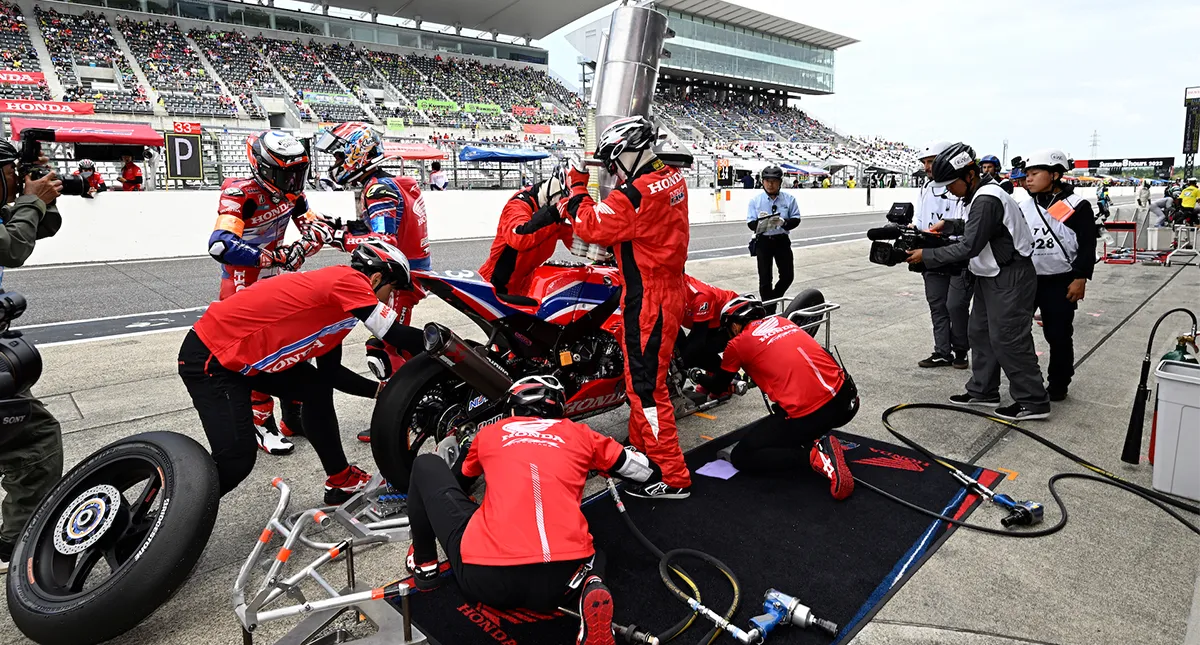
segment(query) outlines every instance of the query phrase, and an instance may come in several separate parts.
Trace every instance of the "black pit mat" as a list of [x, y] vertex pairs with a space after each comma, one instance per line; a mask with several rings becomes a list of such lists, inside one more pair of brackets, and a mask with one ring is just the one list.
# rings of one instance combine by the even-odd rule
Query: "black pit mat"
[[[843, 627], [835, 642], [847, 642], [948, 536], [947, 526], [902, 507], [864, 488], [842, 503], [830, 497], [828, 481], [810, 470], [807, 462], [792, 473], [768, 476], [739, 473], [727, 481], [693, 474], [692, 496], [688, 500], [655, 502], [623, 497], [634, 523], [662, 550], [685, 547], [704, 551], [725, 562], [739, 578], [742, 604], [734, 623], [746, 630], [749, 618], [762, 613], [762, 594], [771, 587], [796, 597], [818, 615]], [[574, 643], [578, 621], [569, 615], [497, 610], [466, 599], [451, 579], [441, 589], [411, 597], [414, 622], [438, 645], [558, 645]], [[597, 545], [608, 557], [606, 580], [616, 604], [615, 621], [663, 632], [689, 611], [663, 586], [657, 571], [657, 562], [629, 532], [606, 493], [586, 500], [583, 506]], [[980, 500], [962, 489], [945, 470], [903, 447], [843, 433], [847, 461], [856, 476], [917, 504], [953, 517], [967, 517]], [[685, 560], [679, 562], [698, 584], [704, 604], [722, 614], [732, 598], [731, 587], [724, 576], [700, 562]], [[769, 636], [772, 644], [825, 644], [832, 640], [814, 631], [781, 626]], [[690, 451], [686, 459], [693, 470], [715, 459], [716, 452], [738, 438], [738, 431]], [[961, 469], [991, 487], [1002, 478], [998, 472], [958, 464]], [[696, 624], [674, 642], [695, 643], [712, 624], [697, 618]], [[717, 642], [735, 642], [726, 634]]]

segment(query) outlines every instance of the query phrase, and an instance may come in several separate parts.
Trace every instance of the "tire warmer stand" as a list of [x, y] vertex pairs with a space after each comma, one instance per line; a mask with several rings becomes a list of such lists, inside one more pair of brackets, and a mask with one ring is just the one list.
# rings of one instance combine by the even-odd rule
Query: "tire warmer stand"
[[[303, 615], [302, 620], [273, 645], [348, 643], [356, 645], [417, 645], [427, 643], [429, 639], [412, 624], [408, 596], [417, 590], [398, 582], [375, 588], [360, 584], [355, 577], [354, 554], [386, 543], [410, 540], [408, 518], [387, 512], [389, 489], [380, 476], [376, 474], [364, 490], [337, 508], [310, 509], [286, 518], [291, 489], [278, 477], [270, 483], [279, 493], [279, 502], [235, 580], [232, 597], [234, 611], [243, 629], [243, 645], [254, 645], [253, 634], [260, 624]], [[352, 611], [375, 628], [375, 634], [347, 641], [345, 632], [337, 629], [318, 639], [313, 638], [328, 628], [342, 613]], [[335, 522], [348, 531], [351, 536], [336, 543], [318, 542], [304, 534], [310, 528], [331, 526]], [[298, 544], [321, 553], [317, 558], [285, 578], [284, 569]], [[346, 584], [340, 591], [317, 570], [341, 557], [346, 564]], [[259, 587], [247, 600], [247, 586], [253, 570], [268, 569]], [[316, 599], [307, 598], [299, 586], [306, 581], [314, 582], [328, 597]], [[283, 538], [282, 546], [268, 565], [263, 553], [276, 534]], [[398, 597], [402, 610], [398, 613], [388, 601]], [[286, 602], [275, 608], [266, 608], [285, 598]]]

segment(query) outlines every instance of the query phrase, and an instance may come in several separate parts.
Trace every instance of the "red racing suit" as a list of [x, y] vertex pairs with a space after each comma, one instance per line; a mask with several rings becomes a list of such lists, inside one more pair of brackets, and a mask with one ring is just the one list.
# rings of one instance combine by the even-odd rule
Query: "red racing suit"
[[132, 162], [129, 162], [122, 167], [120, 179], [123, 191], [143, 191], [143, 174], [141, 168]]
[[[381, 170], [365, 182], [357, 198], [360, 219], [370, 231], [360, 235], [346, 234], [342, 248], [351, 253], [365, 239], [381, 239], [399, 249], [408, 258], [410, 269], [428, 271], [431, 267], [425, 203], [418, 183], [412, 177], [394, 177]], [[410, 290], [394, 290], [388, 305], [397, 312], [399, 323], [410, 325], [413, 309], [426, 294], [416, 286]], [[376, 340], [367, 339], [368, 350], [384, 351], [389, 356], [393, 373], [407, 359], [389, 346], [384, 346]]]
[[730, 300], [738, 296], [735, 292], [718, 288], [703, 282], [689, 275], [685, 275], [688, 299], [685, 306], [682, 327], [691, 330], [698, 324], [703, 324], [716, 329], [719, 325], [721, 311]]
[[559, 240], [569, 246], [573, 240], [572, 226], [565, 223], [558, 223], [533, 230], [527, 230], [531, 218], [538, 209], [534, 193], [536, 186], [530, 186], [519, 191], [510, 198], [503, 208], [488, 260], [478, 271], [481, 276], [492, 283], [498, 293], [526, 296], [528, 292], [533, 272], [553, 255]]
[[656, 158], [611, 192], [603, 202], [597, 205], [587, 193], [587, 174], [573, 170], [567, 173], [572, 192], [566, 211], [575, 218], [575, 233], [586, 242], [613, 247], [622, 278], [623, 298], [622, 302], [623, 332], [620, 338], [627, 362], [626, 383], [630, 406], [629, 441], [659, 466], [666, 485], [682, 488], [690, 486], [690, 476], [681, 450], [666, 380], [674, 347], [683, 318], [686, 296], [684, 273], [689, 241], [688, 198], [684, 175]]
[[88, 184], [89, 188], [99, 192], [107, 190], [107, 186], [104, 180], [100, 174], [94, 171], [92, 173], [89, 177], [84, 178], [79, 170], [73, 171], [72, 175], [80, 177]]
[[[253, 178], [228, 178], [223, 182], [218, 209], [218, 217], [209, 241], [210, 254], [221, 264], [221, 280], [218, 299], [223, 300], [253, 284], [259, 279], [274, 276], [279, 272], [276, 268], [260, 268], [259, 261], [262, 253], [271, 251], [281, 244], [290, 218], [302, 232], [307, 230], [310, 215], [306, 198], [302, 195], [294, 201], [286, 198], [276, 199]], [[269, 424], [274, 412], [273, 399], [267, 394], [256, 392], [251, 394], [256, 425]], [[285, 404], [285, 416], [290, 416], [290, 408]]]

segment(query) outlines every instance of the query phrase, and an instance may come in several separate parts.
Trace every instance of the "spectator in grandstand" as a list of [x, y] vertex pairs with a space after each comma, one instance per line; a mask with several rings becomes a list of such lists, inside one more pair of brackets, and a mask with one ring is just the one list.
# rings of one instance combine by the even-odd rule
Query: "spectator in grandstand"
[[[793, 195], [781, 192], [782, 168], [773, 165], [762, 169], [763, 192], [750, 199], [747, 215], [747, 225], [755, 234], [754, 243], [758, 269], [760, 292], [764, 302], [783, 296], [794, 279], [793, 256], [789, 232], [800, 224], [801, 218], [797, 203]], [[773, 284], [772, 262], [778, 270], [779, 280]], [[772, 314], [776, 309], [776, 304], [766, 304]]]
[[121, 184], [123, 191], [143, 191], [143, 174], [141, 168], [134, 163], [131, 155], [122, 155], [123, 166], [121, 170], [121, 174], [118, 180]]
[[71, 174], [81, 177], [87, 184], [90, 187], [84, 197], [92, 197], [98, 192], [102, 192], [107, 190], [107, 186], [103, 178], [95, 169], [95, 165], [93, 161], [89, 159], [84, 159], [79, 161], [78, 168]]
[[448, 179], [445, 173], [441, 170], [441, 165], [439, 161], [433, 161], [431, 165], [430, 188], [437, 191], [443, 191], [447, 189], [448, 185]]
[[846, 181], [846, 186], [848, 189], [852, 189], [856, 188], [857, 184], [856, 179], [852, 176]]

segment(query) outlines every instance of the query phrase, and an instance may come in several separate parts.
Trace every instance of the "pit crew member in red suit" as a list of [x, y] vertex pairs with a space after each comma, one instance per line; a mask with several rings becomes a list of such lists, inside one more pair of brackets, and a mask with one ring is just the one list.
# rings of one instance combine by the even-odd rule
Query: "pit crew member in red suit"
[[688, 368], [699, 368], [710, 372], [720, 368], [720, 355], [728, 341], [728, 337], [720, 329], [720, 313], [727, 302], [738, 296], [735, 292], [718, 288], [703, 282], [689, 275], [685, 275], [687, 300], [681, 325], [683, 329], [688, 330], [686, 336], [682, 334], [678, 343], [681, 359]]
[[832, 497], [842, 501], [853, 492], [854, 482], [843, 455], [843, 447], [829, 432], [851, 421], [860, 407], [857, 390], [852, 379], [829, 353], [810, 335], [783, 316], [768, 315], [760, 300], [751, 296], [739, 296], [726, 304], [721, 315], [721, 325], [731, 339], [725, 350], [720, 369], [713, 376], [701, 379], [701, 384], [713, 393], [725, 392], [739, 370], [744, 371], [772, 402], [772, 413], [750, 425], [745, 436], [732, 451], [729, 461], [741, 471], [764, 472], [793, 468], [807, 457], [813, 470], [829, 478]]
[[[290, 219], [303, 234], [311, 229], [309, 209], [303, 190], [309, 167], [309, 157], [303, 146], [291, 135], [274, 130], [247, 137], [247, 155], [251, 170], [251, 178], [227, 178], [223, 184], [218, 206], [218, 217], [209, 241], [209, 254], [222, 264], [219, 299], [223, 300], [263, 278], [276, 275], [279, 270], [294, 271], [299, 269], [307, 254], [315, 253], [319, 246], [303, 242], [284, 244], [283, 239]], [[277, 424], [273, 415], [274, 403], [270, 396], [257, 392], [254, 398], [255, 424], [261, 449], [271, 454], [288, 454], [295, 448], [287, 436], [302, 433], [299, 409], [290, 402], [284, 402], [282, 424]]]
[[351, 256], [350, 266], [334, 266], [304, 273], [288, 273], [256, 284], [210, 306], [183, 341], [177, 368], [198, 412], [217, 467], [221, 495], [229, 492], [249, 475], [256, 459], [254, 419], [250, 393], [257, 391], [301, 402], [306, 435], [316, 452], [327, 476], [324, 503], [340, 504], [365, 486], [370, 476], [347, 462], [341, 443], [333, 401], [334, 388], [365, 397], [375, 396], [376, 384], [343, 367], [340, 360], [342, 339], [361, 321], [386, 344], [411, 349], [422, 345], [422, 331], [399, 324], [395, 311], [385, 304], [393, 290], [411, 287], [411, 277], [405, 258], [397, 249], [379, 240], [362, 243]]
[[118, 179], [122, 186], [123, 191], [143, 191], [143, 174], [141, 168], [134, 163], [131, 155], [123, 155], [121, 160], [125, 163], [122, 168], [120, 177]]
[[[381, 168], [382, 164], [390, 158], [385, 153], [383, 140], [375, 129], [365, 123], [349, 122], [321, 131], [316, 137], [315, 148], [334, 157], [334, 164], [327, 170], [328, 178], [341, 187], [361, 186], [357, 198], [360, 222], [366, 227], [341, 226], [341, 222], [332, 222], [336, 232], [332, 245], [350, 252], [365, 239], [383, 239], [402, 251], [414, 270], [429, 270], [431, 266], [425, 205], [419, 185], [413, 178], [404, 176], [395, 177]], [[381, 382], [385, 382], [410, 356], [401, 355], [390, 349], [376, 337], [366, 341], [368, 367]], [[411, 322], [412, 309], [425, 295], [419, 288], [396, 292], [390, 305], [397, 313], [402, 324], [407, 325]], [[357, 434], [360, 441], [369, 441], [371, 432], [367, 429]]]
[[686, 304], [685, 265], [689, 239], [687, 188], [683, 175], [657, 158], [652, 148], [658, 138], [658, 130], [646, 117], [636, 116], [617, 120], [602, 132], [594, 158], [604, 163], [619, 185], [598, 205], [587, 193], [588, 173], [577, 167], [569, 171], [570, 196], [566, 210], [575, 221], [575, 233], [586, 242], [613, 247], [623, 284], [621, 309], [624, 323], [621, 339], [626, 359], [626, 386], [630, 404], [629, 441], [661, 468], [662, 479], [627, 491], [632, 497], [682, 499], [689, 495], [690, 475], [681, 451], [666, 377]]
[[82, 196], [88, 198], [94, 197], [95, 193], [107, 191], [108, 189], [104, 179], [95, 169], [95, 163], [89, 159], [81, 159], [78, 165], [78, 169], [71, 174], [81, 177], [88, 184], [88, 191]]
[[512, 384], [505, 403], [509, 418], [479, 430], [456, 466], [465, 477], [485, 476], [487, 484], [481, 505], [471, 500], [448, 464], [435, 454], [420, 455], [414, 460], [408, 494], [409, 515], [412, 538], [407, 564], [419, 589], [435, 589], [443, 580], [439, 573], [437, 544], [441, 543], [461, 590], [467, 598], [500, 609], [551, 611], [578, 596], [581, 623], [577, 644], [613, 645], [612, 596], [601, 580], [603, 559], [594, 546], [587, 522], [579, 507], [589, 470], [605, 471], [636, 481], [647, 481], [654, 469], [646, 456], [563, 416], [566, 393], [553, 376], [529, 376]]
[[552, 256], [560, 240], [569, 247], [573, 240], [573, 230], [569, 222], [564, 220], [559, 208], [561, 197], [565, 195], [565, 168], [558, 166], [549, 178], [516, 192], [506, 203], [502, 211], [488, 260], [479, 270], [481, 276], [492, 283], [497, 293], [526, 299], [534, 271]]

